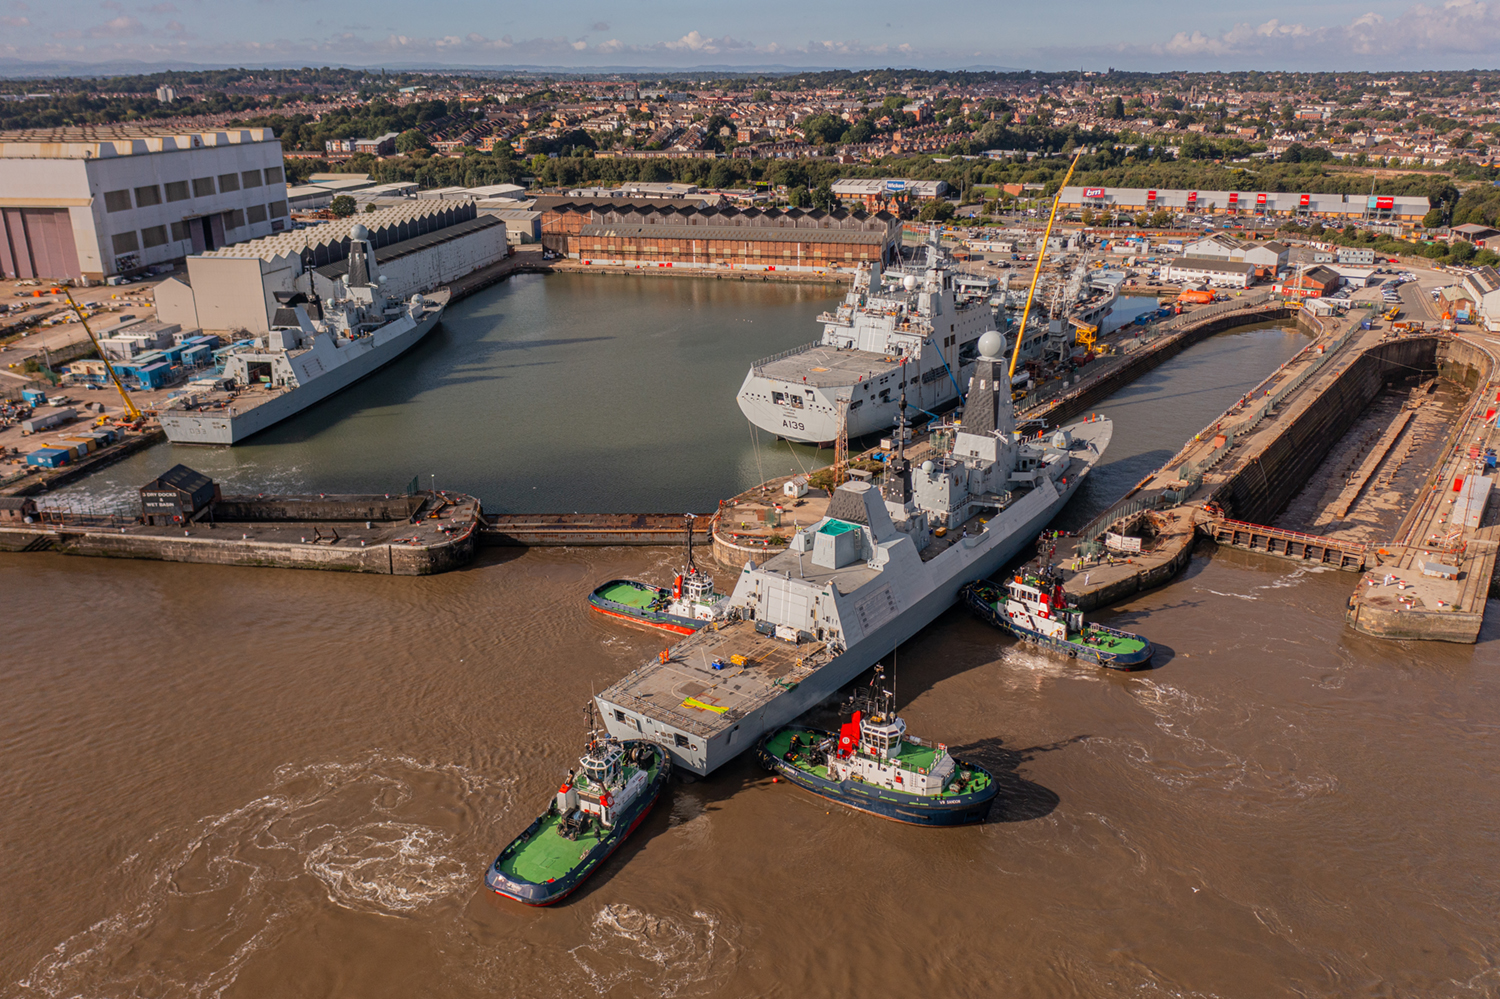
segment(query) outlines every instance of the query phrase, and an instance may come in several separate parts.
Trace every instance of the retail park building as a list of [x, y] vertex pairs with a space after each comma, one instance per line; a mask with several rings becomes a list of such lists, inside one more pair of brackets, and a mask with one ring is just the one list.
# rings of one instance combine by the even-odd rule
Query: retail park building
[[1063, 188], [1059, 204], [1062, 210], [1083, 210], [1135, 213], [1163, 210], [1178, 214], [1222, 215], [1242, 217], [1293, 217], [1326, 218], [1353, 223], [1418, 223], [1430, 209], [1428, 198], [1421, 196], [1379, 196], [1272, 192], [1126, 188], [1070, 186]]

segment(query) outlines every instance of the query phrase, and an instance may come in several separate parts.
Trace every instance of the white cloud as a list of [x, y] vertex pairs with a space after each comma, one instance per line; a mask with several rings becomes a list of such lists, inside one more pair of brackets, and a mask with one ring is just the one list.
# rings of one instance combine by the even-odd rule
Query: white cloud
[[1431, 62], [1433, 57], [1473, 54], [1491, 57], [1500, 45], [1500, 9], [1485, 0], [1446, 0], [1439, 5], [1418, 2], [1392, 18], [1370, 11], [1340, 25], [1312, 26], [1273, 19], [1257, 25], [1242, 23], [1216, 35], [1197, 31], [1179, 31], [1163, 42], [1143, 47], [1121, 45], [1120, 52], [1195, 59], [1228, 58], [1244, 64], [1286, 65], [1288, 53], [1323, 56], [1325, 61], [1350, 56], [1374, 57], [1398, 62], [1414, 55], [1419, 62]]
[[5, 16], [0, 18], [0, 25], [15, 28], [23, 28], [29, 26], [31, 23], [28, 18], [21, 16]]

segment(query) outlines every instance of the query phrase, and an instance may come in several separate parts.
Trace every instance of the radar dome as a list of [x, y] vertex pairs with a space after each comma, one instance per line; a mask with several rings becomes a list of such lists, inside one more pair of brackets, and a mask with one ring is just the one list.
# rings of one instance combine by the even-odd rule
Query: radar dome
[[355, 224], [350, 231], [350, 235], [352, 239], [364, 241], [369, 239], [370, 234], [368, 229], [363, 224]]
[[932, 460], [928, 459], [923, 461], [920, 467], [924, 473], [930, 475], [933, 471], [935, 466]]
[[902, 281], [902, 285], [905, 290], [910, 291], [914, 290], [917, 285], [917, 278], [913, 275], [906, 275]]
[[413, 308], [419, 310], [425, 307], [425, 298], [419, 293], [412, 295], [410, 303]]
[[979, 352], [984, 357], [991, 360], [1000, 358], [1004, 345], [1003, 339], [997, 332], [991, 331], [981, 336], [978, 343]]

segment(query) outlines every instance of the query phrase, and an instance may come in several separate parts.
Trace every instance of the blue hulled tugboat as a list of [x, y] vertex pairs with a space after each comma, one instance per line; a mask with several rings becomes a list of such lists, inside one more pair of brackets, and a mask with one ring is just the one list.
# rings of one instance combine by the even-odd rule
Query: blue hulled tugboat
[[671, 758], [660, 746], [645, 740], [616, 740], [595, 732], [590, 711], [591, 733], [578, 771], [570, 771], [547, 809], [504, 849], [486, 872], [485, 885], [495, 892], [528, 905], [546, 906], [563, 899], [595, 872], [644, 819], [666, 785], [671, 772]]
[[663, 630], [688, 636], [724, 615], [728, 597], [715, 591], [712, 577], [696, 567], [693, 555], [693, 514], [686, 517], [686, 566], [676, 577], [671, 588], [659, 587], [637, 580], [619, 579], [611, 580], [595, 588], [589, 596], [589, 605], [594, 611], [630, 624]]
[[842, 725], [838, 733], [794, 725], [771, 732], [758, 744], [757, 755], [762, 766], [808, 791], [854, 809], [910, 824], [944, 826], [982, 822], [988, 815], [999, 786], [984, 767], [956, 760], [942, 743], [932, 744], [907, 734], [905, 721], [894, 713], [893, 694], [874, 685], [883, 677], [878, 672], [870, 689], [857, 693], [850, 721]]
[[1083, 613], [1068, 598], [1055, 571], [1044, 570], [1038, 572], [1020, 571], [1007, 578], [1002, 585], [983, 579], [966, 585], [959, 593], [963, 601], [980, 619], [1013, 634], [1021, 640], [1067, 656], [1117, 670], [1135, 670], [1149, 665], [1155, 646], [1140, 635], [1085, 621]]

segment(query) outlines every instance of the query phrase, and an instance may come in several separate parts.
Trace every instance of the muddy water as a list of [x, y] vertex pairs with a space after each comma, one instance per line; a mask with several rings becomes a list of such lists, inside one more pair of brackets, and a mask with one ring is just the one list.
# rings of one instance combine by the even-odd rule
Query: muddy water
[[[656, 548], [493, 552], [467, 570], [425, 580], [14, 555], [0, 557], [0, 589], [10, 623], [0, 659], [0, 837], [7, 861], [0, 869], [0, 994], [11, 996], [715, 996], [876, 993], [993, 996], [1500, 995], [1496, 940], [1500, 662], [1493, 626], [1477, 647], [1383, 644], [1347, 632], [1339, 619], [1352, 579], [1230, 552], [1197, 559], [1175, 584], [1114, 609], [1112, 623], [1143, 630], [1163, 646], [1156, 670], [1132, 676], [1090, 670], [1023, 649], [954, 611], [899, 650], [898, 692], [911, 727], [995, 768], [1006, 788], [989, 825], [953, 830], [912, 829], [826, 805], [737, 761], [703, 782], [675, 785], [620, 854], [562, 907], [530, 911], [482, 891], [482, 867], [538, 811], [577, 751], [585, 699], [661, 647], [659, 639], [590, 618], [580, 598], [598, 579], [667, 574], [677, 553]], [[1217, 338], [1185, 354], [1106, 409], [1120, 418], [1113, 474], [1133, 481], [1210, 417], [1299, 345], [1282, 332], [1265, 331]], [[1214, 350], [1240, 361], [1214, 369]]]

